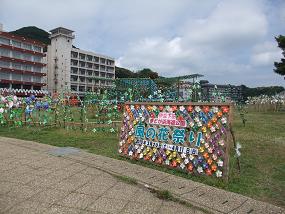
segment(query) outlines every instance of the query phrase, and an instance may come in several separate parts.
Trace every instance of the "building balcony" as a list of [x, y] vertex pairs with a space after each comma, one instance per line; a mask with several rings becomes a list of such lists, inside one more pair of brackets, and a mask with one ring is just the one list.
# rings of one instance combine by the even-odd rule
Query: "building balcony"
[[11, 50], [18, 51], [24, 53], [28, 53], [34, 55], [45, 57], [47, 55], [41, 52], [38, 52], [34, 51], [21, 48], [20, 48], [14, 46], [2, 44], [0, 44], [0, 48], [3, 48]]
[[39, 86], [43, 86], [47, 85], [45, 83], [33, 82], [29, 82], [17, 80], [16, 80], [0, 79], [0, 82], [3, 83], [19, 84], [24, 85], [28, 85]]
[[47, 65], [44, 63], [30, 61], [16, 58], [3, 56], [0, 56], [0, 60], [12, 62], [17, 62], [25, 64], [35, 65], [43, 67]]
[[25, 70], [17, 69], [10, 68], [0, 67], [0, 71], [5, 71], [14, 73], [23, 74], [30, 74], [34, 76], [44, 76], [48, 75], [46, 73], [36, 72], [29, 71]]

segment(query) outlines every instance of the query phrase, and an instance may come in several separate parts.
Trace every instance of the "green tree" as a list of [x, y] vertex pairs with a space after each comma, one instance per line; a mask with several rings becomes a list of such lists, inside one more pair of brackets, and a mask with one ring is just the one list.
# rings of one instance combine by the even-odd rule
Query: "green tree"
[[137, 73], [137, 77], [142, 78], [147, 78], [154, 79], [158, 78], [158, 73], [153, 71], [152, 70], [148, 68], [144, 68], [144, 69], [138, 71]]
[[285, 75], [285, 36], [279, 35], [280, 36], [275, 38], [278, 44], [278, 47], [282, 49], [282, 53], [284, 57], [284, 58], [281, 59], [281, 62], [274, 62], [275, 67], [274, 72], [283, 76]]
[[115, 69], [115, 77], [118, 78], [134, 78], [136, 77], [136, 73], [133, 72], [125, 68], [119, 67], [116, 66]]

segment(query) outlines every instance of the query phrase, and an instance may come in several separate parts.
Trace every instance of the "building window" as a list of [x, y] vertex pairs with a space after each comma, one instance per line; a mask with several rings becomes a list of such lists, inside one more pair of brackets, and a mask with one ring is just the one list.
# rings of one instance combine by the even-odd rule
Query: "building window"
[[73, 52], [72, 50], [71, 54], [72, 58], [77, 58], [78, 57], [78, 53], [77, 52]]
[[32, 80], [32, 76], [30, 75], [23, 75], [23, 81], [31, 82]]
[[91, 55], [87, 55], [87, 59], [88, 61], [92, 61], [92, 57], [93, 58]]
[[100, 71], [105, 71], [105, 68], [107, 68], [103, 65], [100, 66]]
[[10, 40], [5, 38], [0, 38], [0, 44], [10, 45]]
[[22, 68], [20, 63], [12, 63], [12, 68], [17, 69], [21, 70], [20, 69], [26, 70], [24, 69], [26, 68]]
[[9, 80], [10, 78], [10, 73], [8, 72], [0, 72], [0, 78], [3, 79]]
[[9, 68], [10, 66], [10, 62], [2, 61], [0, 61], [0, 67]]
[[0, 55], [3, 56], [10, 57], [10, 51], [6, 49], [0, 49]]
[[41, 77], [39, 76], [33, 76], [33, 82], [40, 83], [41, 83]]
[[77, 91], [77, 86], [75, 85], [71, 85], [71, 91]]
[[79, 57], [79, 58], [85, 60], [85, 54], [81, 54], [80, 52]]
[[22, 54], [21, 53], [21, 52], [16, 51], [12, 51], [12, 57], [14, 58], [21, 59]]
[[32, 50], [32, 45], [31, 44], [23, 43], [22, 45], [24, 49], [31, 50]]
[[107, 61], [103, 58], [101, 58], [100, 62], [103, 64], [107, 63], [105, 62]]
[[[22, 55], [22, 59], [30, 61], [32, 61], [31, 58], [32, 60], [32, 55], [31, 54], [23, 53]], [[35, 57], [35, 56], [34, 55], [34, 57]]]
[[73, 81], [77, 82], [78, 78], [78, 76], [71, 75], [71, 81]]
[[37, 66], [33, 66], [33, 72], [41, 72], [41, 67]]
[[81, 75], [85, 75], [85, 69], [80, 69], [80, 73]]
[[79, 86], [79, 90], [80, 92], [84, 92], [85, 90], [85, 86]]
[[85, 62], [79, 62], [80, 67], [85, 67]]
[[12, 44], [13, 46], [21, 48], [21, 42], [20, 42], [13, 40], [12, 39]]
[[76, 74], [78, 73], [78, 68], [71, 67], [71, 73]]
[[21, 74], [13, 73], [12, 74], [12, 80], [22, 81], [21, 80], [22, 75]]
[[78, 78], [80, 79], [80, 82], [85, 82], [85, 78], [83, 77]]
[[88, 70], [88, 75], [91, 76], [92, 76], [92, 71]]

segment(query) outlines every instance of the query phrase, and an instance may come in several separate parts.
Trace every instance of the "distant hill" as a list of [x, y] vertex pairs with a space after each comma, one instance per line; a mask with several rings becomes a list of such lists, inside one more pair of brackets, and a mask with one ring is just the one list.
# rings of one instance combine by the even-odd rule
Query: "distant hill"
[[278, 94], [284, 91], [285, 90], [284, 87], [280, 86], [276, 86], [262, 87], [250, 88], [244, 85], [241, 85], [244, 98], [249, 97], [250, 97], [262, 95], [267, 95], [269, 96]]
[[12, 33], [20, 36], [24, 36], [24, 37], [32, 39], [37, 40], [47, 45], [49, 45], [50, 44], [49, 33], [44, 30], [41, 29], [34, 26], [27, 26], [29, 27], [24, 27], [17, 30], [10, 32]]

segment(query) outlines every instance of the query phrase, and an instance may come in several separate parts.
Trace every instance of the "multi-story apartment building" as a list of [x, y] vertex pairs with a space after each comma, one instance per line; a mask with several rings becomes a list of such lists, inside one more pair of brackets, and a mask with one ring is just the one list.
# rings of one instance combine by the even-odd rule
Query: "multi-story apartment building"
[[96, 91], [99, 89], [112, 86], [115, 75], [115, 63], [114, 58], [83, 50], [73, 47], [72, 42], [75, 37], [72, 30], [61, 27], [49, 31], [51, 32], [50, 38], [52, 43], [48, 47], [48, 80], [47, 78], [48, 86], [48, 90], [51, 94], [55, 93], [68, 92], [78, 93], [81, 97], [88, 91]]
[[4, 32], [1, 24], [0, 29], [0, 92], [4, 92], [16, 94], [18, 96], [27, 96], [31, 94], [38, 96], [43, 96], [48, 93], [42, 88], [47, 84], [44, 82], [44, 78], [46, 75], [45, 64], [43, 60], [45, 56], [43, 49], [46, 45], [36, 40], [29, 39], [6, 32]]

